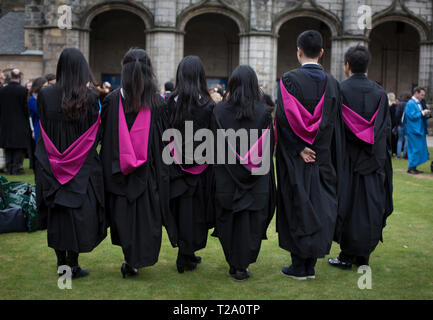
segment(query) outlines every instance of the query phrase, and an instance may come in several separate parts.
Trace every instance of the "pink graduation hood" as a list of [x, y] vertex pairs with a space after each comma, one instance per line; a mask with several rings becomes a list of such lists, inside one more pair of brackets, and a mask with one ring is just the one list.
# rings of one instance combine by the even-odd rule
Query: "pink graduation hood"
[[119, 125], [118, 129], [119, 133], [119, 157], [121, 170], [124, 175], [128, 175], [147, 161], [148, 144], [151, 119], [151, 110], [148, 108], [141, 108], [130, 131], [129, 132], [124, 113], [123, 104], [119, 93]]
[[380, 101], [379, 106], [370, 121], [366, 120], [350, 108], [343, 104], [342, 105], [342, 113], [344, 121], [350, 129], [355, 135], [357, 137], [361, 140], [369, 144], [374, 144], [374, 131], [375, 123], [380, 106]]
[[322, 97], [314, 110], [313, 116], [311, 115], [299, 101], [287, 91], [281, 78], [280, 83], [281, 92], [285, 114], [290, 126], [295, 134], [300, 138], [312, 146], [317, 135], [322, 118], [323, 108], [326, 89]]
[[81, 136], [62, 153], [59, 152], [44, 130], [40, 122], [40, 129], [43, 141], [47, 152], [48, 158], [51, 168], [53, 174], [60, 184], [64, 185], [65, 184], [75, 177], [83, 165], [87, 157], [90, 150], [94, 144], [98, 130], [100, 120], [98, 116], [97, 121]]
[[177, 164], [178, 164], [182, 171], [190, 173], [196, 175], [198, 175], [205, 171], [205, 170], [208, 166], [208, 164], [204, 164], [196, 166], [189, 168], [184, 168], [182, 165], [178, 155], [174, 144], [174, 140], [172, 139], [169, 144], [170, 150], [170, 152], [174, 159]]

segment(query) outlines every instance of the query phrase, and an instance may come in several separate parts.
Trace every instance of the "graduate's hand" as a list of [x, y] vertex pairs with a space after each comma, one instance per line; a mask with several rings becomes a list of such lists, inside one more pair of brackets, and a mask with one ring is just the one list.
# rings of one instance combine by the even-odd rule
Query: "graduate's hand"
[[305, 163], [314, 163], [316, 158], [316, 156], [315, 152], [311, 149], [307, 147], [305, 147], [303, 151], [301, 151], [299, 155], [301, 156]]

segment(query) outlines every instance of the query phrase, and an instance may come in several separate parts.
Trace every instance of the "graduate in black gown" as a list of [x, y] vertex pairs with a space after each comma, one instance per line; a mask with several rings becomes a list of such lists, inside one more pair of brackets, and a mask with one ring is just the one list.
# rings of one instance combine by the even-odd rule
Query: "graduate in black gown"
[[162, 226], [168, 218], [169, 182], [168, 167], [162, 163], [162, 134], [167, 124], [164, 102], [158, 94], [150, 58], [143, 49], [131, 49], [125, 55], [122, 62], [122, 72], [121, 87], [115, 90], [104, 99], [102, 110], [102, 124], [103, 128], [101, 154], [104, 175], [106, 207], [110, 225], [112, 243], [122, 247], [125, 261], [122, 265], [121, 270], [123, 277], [136, 275], [139, 268], [153, 265], [157, 262], [160, 250], [162, 234]]
[[[216, 132], [215, 137], [222, 138], [222, 143], [217, 142], [217, 162], [215, 166], [216, 194], [215, 192], [216, 203], [215, 208], [216, 212], [214, 236], [218, 237], [223, 248], [226, 260], [230, 266], [229, 273], [236, 281], [243, 281], [250, 277], [248, 266], [256, 261], [260, 250], [262, 240], [266, 238], [266, 232], [275, 210], [275, 185], [273, 163], [273, 130], [271, 110], [262, 104], [256, 73], [250, 66], [242, 65], [234, 70], [229, 81], [225, 100], [217, 104], [214, 110], [215, 130], [226, 130], [227, 138]], [[234, 137], [233, 132], [241, 133], [245, 133], [242, 140]], [[233, 130], [230, 135], [228, 130]]]
[[392, 168], [391, 121], [387, 95], [383, 88], [365, 76], [371, 56], [368, 49], [363, 46], [357, 46], [349, 49], [345, 55], [345, 73], [349, 78], [340, 84], [343, 100], [343, 117], [345, 124], [346, 143], [344, 152], [345, 158], [342, 191], [340, 195], [340, 218], [336, 230], [336, 240], [340, 243], [341, 251], [339, 257], [327, 260], [330, 265], [346, 269], [351, 268], [353, 262], [357, 265], [368, 265], [370, 255], [382, 238], [382, 231], [385, 225], [386, 219], [393, 211], [392, 192]]
[[277, 176], [277, 229], [280, 247], [291, 253], [292, 266], [282, 268], [282, 274], [298, 280], [315, 278], [315, 265], [318, 259], [328, 254], [332, 243], [337, 216], [338, 178], [342, 163], [342, 137], [341, 98], [338, 82], [330, 75], [325, 73], [317, 62], [324, 54], [322, 37], [318, 31], [309, 30], [302, 33], [297, 39], [298, 59], [302, 67], [283, 74], [280, 84], [276, 114], [277, 142], [276, 156]]
[[[170, 209], [176, 232], [173, 236], [179, 249], [176, 263], [178, 272], [183, 273], [185, 269], [192, 270], [196, 268], [197, 263], [201, 263], [201, 257], [195, 256], [195, 251], [202, 249], [206, 246], [208, 231], [212, 218], [213, 204], [212, 197], [213, 168], [203, 161], [199, 164], [192, 158], [193, 154], [188, 157], [187, 153], [188, 147], [192, 151], [203, 142], [193, 140], [194, 136], [199, 129], [211, 129], [211, 120], [214, 104], [208, 92], [203, 64], [198, 56], [187, 56], [179, 63], [176, 79], [176, 87], [168, 99], [170, 127], [178, 130], [182, 138], [182, 145], [179, 145], [179, 149], [182, 153], [182, 158], [178, 157], [179, 163], [174, 163], [170, 167]], [[190, 131], [185, 127], [190, 125]]]
[[58, 62], [56, 84], [41, 90], [38, 96], [37, 104], [41, 127], [35, 154], [36, 160], [36, 188], [38, 208], [42, 219], [47, 221], [48, 246], [56, 250], [58, 266], [69, 265], [72, 270], [72, 277], [76, 278], [88, 275], [90, 271], [80, 268], [78, 261], [79, 253], [92, 251], [106, 236], [107, 232], [104, 205], [104, 188], [101, 161], [96, 150], [100, 130], [99, 125], [100, 104], [97, 95], [88, 88], [92, 80], [91, 72], [85, 58], [79, 50], [72, 48], [63, 50]]

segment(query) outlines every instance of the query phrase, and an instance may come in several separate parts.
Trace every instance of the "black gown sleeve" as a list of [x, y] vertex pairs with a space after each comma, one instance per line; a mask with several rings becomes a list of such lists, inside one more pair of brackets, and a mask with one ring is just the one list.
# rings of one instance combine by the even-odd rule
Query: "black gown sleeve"
[[163, 132], [169, 127], [169, 118], [167, 105], [163, 101], [156, 109], [158, 116], [156, 123], [155, 139], [153, 144], [154, 148], [153, 152], [154, 158], [157, 188], [158, 188], [159, 205], [161, 210], [162, 224], [166, 228], [169, 239], [173, 247], [177, 247], [176, 234], [176, 225], [173, 216], [170, 212], [169, 199], [170, 201], [170, 180], [169, 165], [165, 164], [162, 158], [163, 150], [166, 146], [168, 144], [162, 141]]
[[[383, 227], [385, 227], [387, 218], [393, 211], [393, 200], [392, 196], [393, 190], [393, 179], [392, 156], [392, 136], [391, 129], [392, 125], [390, 117], [386, 115], [386, 126], [385, 130], [387, 144], [386, 142], [386, 149], [387, 149], [384, 169], [385, 173], [385, 181], [386, 199], [384, 219], [383, 223]], [[385, 100], [385, 106], [389, 106], [387, 96], [384, 92]], [[385, 108], [387, 114], [389, 112], [389, 108]]]
[[342, 109], [343, 97], [340, 91], [339, 86], [337, 82], [338, 90], [337, 109], [337, 113], [335, 121], [335, 125], [331, 145], [331, 151], [332, 163], [335, 169], [336, 173], [337, 192], [338, 206], [336, 225], [334, 233], [334, 241], [339, 242], [342, 230], [344, 219], [344, 210], [342, 209], [343, 197], [343, 191], [344, 186], [347, 186], [347, 180], [348, 178], [345, 174], [344, 169], [345, 139], [345, 130], [344, 123], [342, 115]]

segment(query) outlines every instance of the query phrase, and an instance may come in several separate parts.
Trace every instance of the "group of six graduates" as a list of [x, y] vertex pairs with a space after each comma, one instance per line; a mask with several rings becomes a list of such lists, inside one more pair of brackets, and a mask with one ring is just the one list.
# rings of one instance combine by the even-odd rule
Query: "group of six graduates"
[[[250, 277], [248, 266], [256, 261], [269, 224], [277, 206], [277, 229], [280, 247], [292, 253], [292, 265], [281, 270], [283, 274], [298, 280], [314, 278], [316, 260], [328, 254], [333, 240], [340, 243], [342, 251], [339, 257], [328, 261], [333, 267], [350, 268], [352, 262], [368, 265], [368, 258], [380, 239], [386, 218], [392, 211], [392, 173], [389, 150], [390, 124], [385, 91], [365, 76], [370, 57], [366, 48], [359, 46], [350, 49], [345, 57], [348, 79], [340, 84], [316, 63], [323, 54], [323, 41], [319, 32], [308, 30], [298, 36], [298, 59], [302, 67], [284, 74], [281, 79], [274, 124], [271, 110], [262, 104], [257, 77], [251, 66], [237, 66], [229, 80], [224, 101], [214, 104], [208, 93], [203, 64], [197, 56], [187, 56], [179, 64], [176, 77], [176, 88], [166, 101], [159, 97], [149, 55], [143, 49], [130, 49], [122, 60], [121, 87], [106, 97], [102, 104], [89, 87], [92, 77], [88, 64], [78, 49], [65, 49], [60, 56], [57, 68], [57, 84], [41, 90], [37, 101], [42, 133], [36, 148], [36, 177], [38, 207], [41, 217], [46, 220], [48, 245], [56, 251], [58, 265], [70, 265], [74, 279], [90, 273], [78, 265], [78, 253], [92, 251], [105, 237], [110, 226], [112, 243], [122, 247], [125, 260], [121, 268], [122, 277], [137, 275], [139, 268], [154, 265], [158, 259], [162, 236], [162, 225], [166, 228], [171, 245], [179, 248], [176, 264], [179, 273], [194, 269], [203, 260], [194, 253], [206, 246], [209, 228], [214, 228], [213, 236], [219, 237], [229, 268], [229, 274], [238, 282]], [[240, 142], [225, 141], [227, 147], [234, 149], [238, 156], [236, 164], [186, 164], [184, 151], [188, 144], [195, 148], [199, 143], [186, 135], [185, 121], [192, 121], [194, 134], [201, 129], [259, 130], [270, 137], [266, 141], [273, 147], [276, 139], [276, 170], [278, 181], [277, 191], [272, 160], [267, 174], [252, 175], [253, 164], [240, 161]], [[167, 144], [161, 137], [168, 128], [178, 129], [182, 136], [182, 158], [170, 165], [163, 163], [163, 149]], [[261, 149], [272, 159], [274, 147]]]

